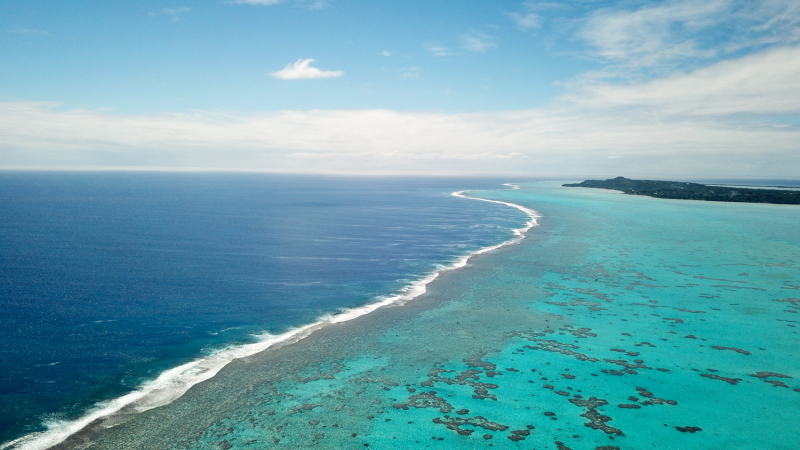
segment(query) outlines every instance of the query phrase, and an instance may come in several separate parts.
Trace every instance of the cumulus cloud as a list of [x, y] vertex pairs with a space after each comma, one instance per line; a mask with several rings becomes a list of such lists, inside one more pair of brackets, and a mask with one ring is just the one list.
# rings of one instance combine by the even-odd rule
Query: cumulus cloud
[[309, 58], [307, 59], [299, 59], [294, 63], [290, 63], [283, 69], [279, 71], [273, 72], [270, 75], [276, 78], [286, 80], [300, 80], [326, 78], [334, 78], [342, 76], [345, 72], [341, 71], [323, 71], [310, 65], [312, 63], [316, 60]]

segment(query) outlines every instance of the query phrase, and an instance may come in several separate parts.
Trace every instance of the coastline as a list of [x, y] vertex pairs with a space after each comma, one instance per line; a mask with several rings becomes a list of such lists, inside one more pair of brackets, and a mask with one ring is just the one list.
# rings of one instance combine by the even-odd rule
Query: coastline
[[[483, 248], [458, 258], [448, 266], [438, 269], [406, 286], [396, 294], [383, 298], [379, 297], [377, 302], [345, 310], [337, 314], [326, 314], [315, 322], [295, 328], [278, 335], [266, 333], [254, 336], [260, 340], [254, 343], [231, 346], [163, 372], [154, 380], [143, 383], [138, 389], [110, 401], [98, 403], [77, 419], [69, 421], [57, 421], [46, 423], [48, 430], [29, 434], [3, 444], [0, 450], [35, 450], [51, 448], [59, 445], [72, 436], [83, 433], [96, 426], [101, 427], [105, 421], [112, 421], [121, 414], [136, 414], [171, 403], [181, 397], [192, 387], [210, 379], [231, 362], [265, 352], [293, 344], [330, 325], [347, 322], [388, 306], [402, 306], [426, 292], [427, 286], [442, 274], [465, 267], [472, 257], [490, 252], [503, 247], [519, 243], [531, 228], [538, 225], [537, 219], [541, 217], [536, 211], [513, 203], [468, 196], [466, 190], [449, 194], [455, 197], [499, 204], [517, 209], [526, 214], [529, 219], [522, 228], [511, 230], [515, 237], [499, 244]], [[520, 188], [515, 185], [505, 184], [514, 190]]]

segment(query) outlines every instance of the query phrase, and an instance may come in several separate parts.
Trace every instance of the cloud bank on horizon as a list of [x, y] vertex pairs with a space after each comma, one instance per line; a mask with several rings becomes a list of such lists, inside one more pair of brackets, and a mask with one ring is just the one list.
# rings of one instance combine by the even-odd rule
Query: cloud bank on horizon
[[[78, 76], [96, 63], [88, 52], [51, 79], [36, 68], [59, 63], [52, 48], [61, 35], [78, 49], [90, 45], [71, 36], [57, 17], [40, 22], [25, 21], [23, 1], [6, 2], [10, 26], [0, 40], [0, 57], [13, 63], [36, 49], [32, 62], [20, 62], [17, 73], [0, 72], [0, 168], [157, 168], [242, 169], [295, 172], [470, 174], [621, 174], [645, 176], [796, 178], [800, 166], [800, 0], [741, 1], [737, 0], [635, 2], [465, 2], [459, 6], [415, 2], [381, 7], [365, 3], [355, 9], [336, 2], [239, 0], [232, 2], [167, 7], [155, 1], [146, 18], [170, 17], [158, 23], [176, 48], [200, 53], [170, 51], [145, 58], [149, 69], [135, 75], [164, 74], [146, 83], [116, 71], [86, 88]], [[216, 51], [183, 37], [194, 20], [206, 14], [221, 23]], [[136, 48], [126, 47], [111, 35], [108, 52], [129, 57]], [[302, 55], [314, 55], [339, 70], [322, 70]], [[125, 86], [139, 86], [140, 95], [123, 96]]]

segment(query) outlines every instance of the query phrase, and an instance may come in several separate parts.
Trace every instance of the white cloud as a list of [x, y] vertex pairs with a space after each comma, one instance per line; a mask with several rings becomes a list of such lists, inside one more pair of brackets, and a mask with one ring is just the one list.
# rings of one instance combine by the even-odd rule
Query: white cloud
[[387, 51], [383, 51], [381, 54], [383, 55], [381, 56], [387, 57], [391, 56], [391, 53]]
[[748, 0], [711, 0], [698, 2], [693, 0], [671, 0], [652, 4], [647, 4], [636, 9], [619, 9], [605, 8], [594, 11], [586, 18], [578, 31], [577, 36], [591, 45], [593, 54], [609, 62], [636, 68], [650, 68], [690, 61], [722, 57], [739, 50], [756, 48], [771, 44], [790, 44], [800, 41], [800, 3], [796, 0], [764, 0], [755, 2]]
[[715, 0], [700, 2], [681, 0], [643, 7], [634, 11], [599, 10], [593, 14], [579, 33], [580, 37], [592, 44], [596, 49], [598, 55], [613, 61], [630, 61], [639, 66], [651, 66], [666, 59], [672, 59], [690, 57], [708, 57], [713, 56], [714, 51], [699, 48], [695, 38], [696, 32], [713, 24], [729, 6], [727, 0]]
[[311, 67], [310, 64], [314, 62], [314, 59], [309, 58], [307, 59], [298, 59], [294, 64], [289, 64], [283, 69], [279, 71], [273, 72], [270, 75], [276, 78], [287, 80], [301, 80], [308, 79], [331, 78], [341, 77], [344, 73], [343, 71], [323, 71], [315, 67]]
[[679, 73], [649, 82], [626, 85], [597, 84], [588, 86], [583, 90], [571, 96], [572, 100], [585, 106], [603, 109], [622, 107], [646, 108], [662, 115], [752, 115], [756, 114], [775, 115], [800, 115], [800, 46], [772, 49], [733, 60], [724, 61], [687, 74]]
[[152, 167], [237, 168], [286, 171], [321, 171], [369, 173], [597, 173], [608, 171], [633, 175], [763, 176], [782, 177], [796, 176], [800, 169], [797, 153], [800, 140], [799, 128], [742, 127], [709, 120], [673, 121], [642, 116], [599, 113], [580, 113], [568, 110], [533, 110], [461, 114], [399, 112], [386, 110], [337, 111], [285, 111], [271, 114], [225, 115], [206, 112], [148, 116], [123, 115], [83, 110], [61, 111], [50, 105], [27, 103], [0, 103], [0, 167]]
[[261, 5], [264, 6], [276, 5], [284, 2], [284, 0], [235, 0], [234, 3], [239, 4]]
[[[239, 168], [288, 171], [319, 171], [373, 173], [613, 173], [639, 176], [795, 177], [800, 171], [800, 85], [800, 47], [786, 47], [727, 61], [699, 70], [644, 83], [619, 86], [597, 85], [547, 108], [462, 114], [402, 112], [387, 110], [284, 111], [268, 114], [225, 114], [198, 111], [189, 114], [123, 115], [100, 111], [64, 110], [56, 105], [18, 102], [0, 103], [0, 167], [164, 167]], [[792, 119], [777, 123], [773, 117], [788, 117]]]
[[310, 9], [322, 9], [328, 6], [329, 6], [330, 2], [327, 0], [313, 0], [309, 2], [305, 2], [306, 6]]
[[261, 6], [272, 6], [284, 3], [292, 2], [310, 9], [322, 9], [326, 7], [330, 4], [329, 0], [234, 0], [233, 3], [238, 4]]
[[477, 31], [473, 31], [470, 33], [465, 35], [461, 35], [460, 38], [465, 49], [474, 52], [483, 52], [493, 47], [496, 47], [492, 37], [484, 33]]
[[541, 26], [542, 18], [541, 16], [535, 13], [527, 13], [523, 14], [514, 12], [507, 15], [515, 22], [517, 26], [520, 30], [525, 31], [535, 28], [539, 28]]
[[407, 69], [402, 70], [401, 78], [407, 78], [418, 79], [420, 75], [421, 69], [421, 67], [417, 66], [412, 66]]
[[[107, 167], [238, 168], [289, 171], [326, 171], [346, 173], [615, 173], [629, 176], [762, 177], [796, 177], [800, 170], [800, 57], [800, 46], [785, 46], [646, 82], [615, 85], [606, 83], [586, 85], [548, 108], [460, 114], [405, 112], [386, 110], [284, 111], [266, 114], [224, 114], [200, 111], [184, 114], [128, 115], [100, 111], [66, 110], [52, 104], [16, 102], [0, 103], [0, 168]], [[283, 70], [292, 73], [305, 62], [312, 60], [301, 60]], [[417, 74], [422, 70], [413, 67], [401, 73]]]
[[191, 8], [185, 7], [181, 7], [177, 8], [165, 8], [157, 13], [151, 12], [150, 15], [153, 16], [163, 15], [169, 18], [171, 22], [175, 23], [181, 20], [180, 16], [183, 14], [191, 11]]
[[447, 56], [452, 55], [452, 53], [448, 48], [436, 45], [428, 45], [427, 48], [434, 56], [439, 57], [443, 57]]
[[507, 13], [508, 17], [512, 20], [521, 31], [528, 31], [535, 28], [540, 28], [544, 20], [543, 14], [550, 13], [554, 10], [565, 9], [574, 9], [570, 6], [556, 2], [536, 1], [528, 0], [522, 3], [523, 11]]

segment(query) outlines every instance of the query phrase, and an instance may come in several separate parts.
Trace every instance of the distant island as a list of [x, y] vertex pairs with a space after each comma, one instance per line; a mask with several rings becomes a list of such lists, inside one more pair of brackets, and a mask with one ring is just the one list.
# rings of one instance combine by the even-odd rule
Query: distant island
[[621, 177], [604, 180], [587, 180], [581, 183], [564, 184], [565, 187], [581, 187], [619, 190], [626, 194], [651, 196], [656, 198], [732, 202], [784, 204], [800, 204], [800, 190], [757, 189], [708, 185], [686, 182], [643, 180], [634, 180]]

